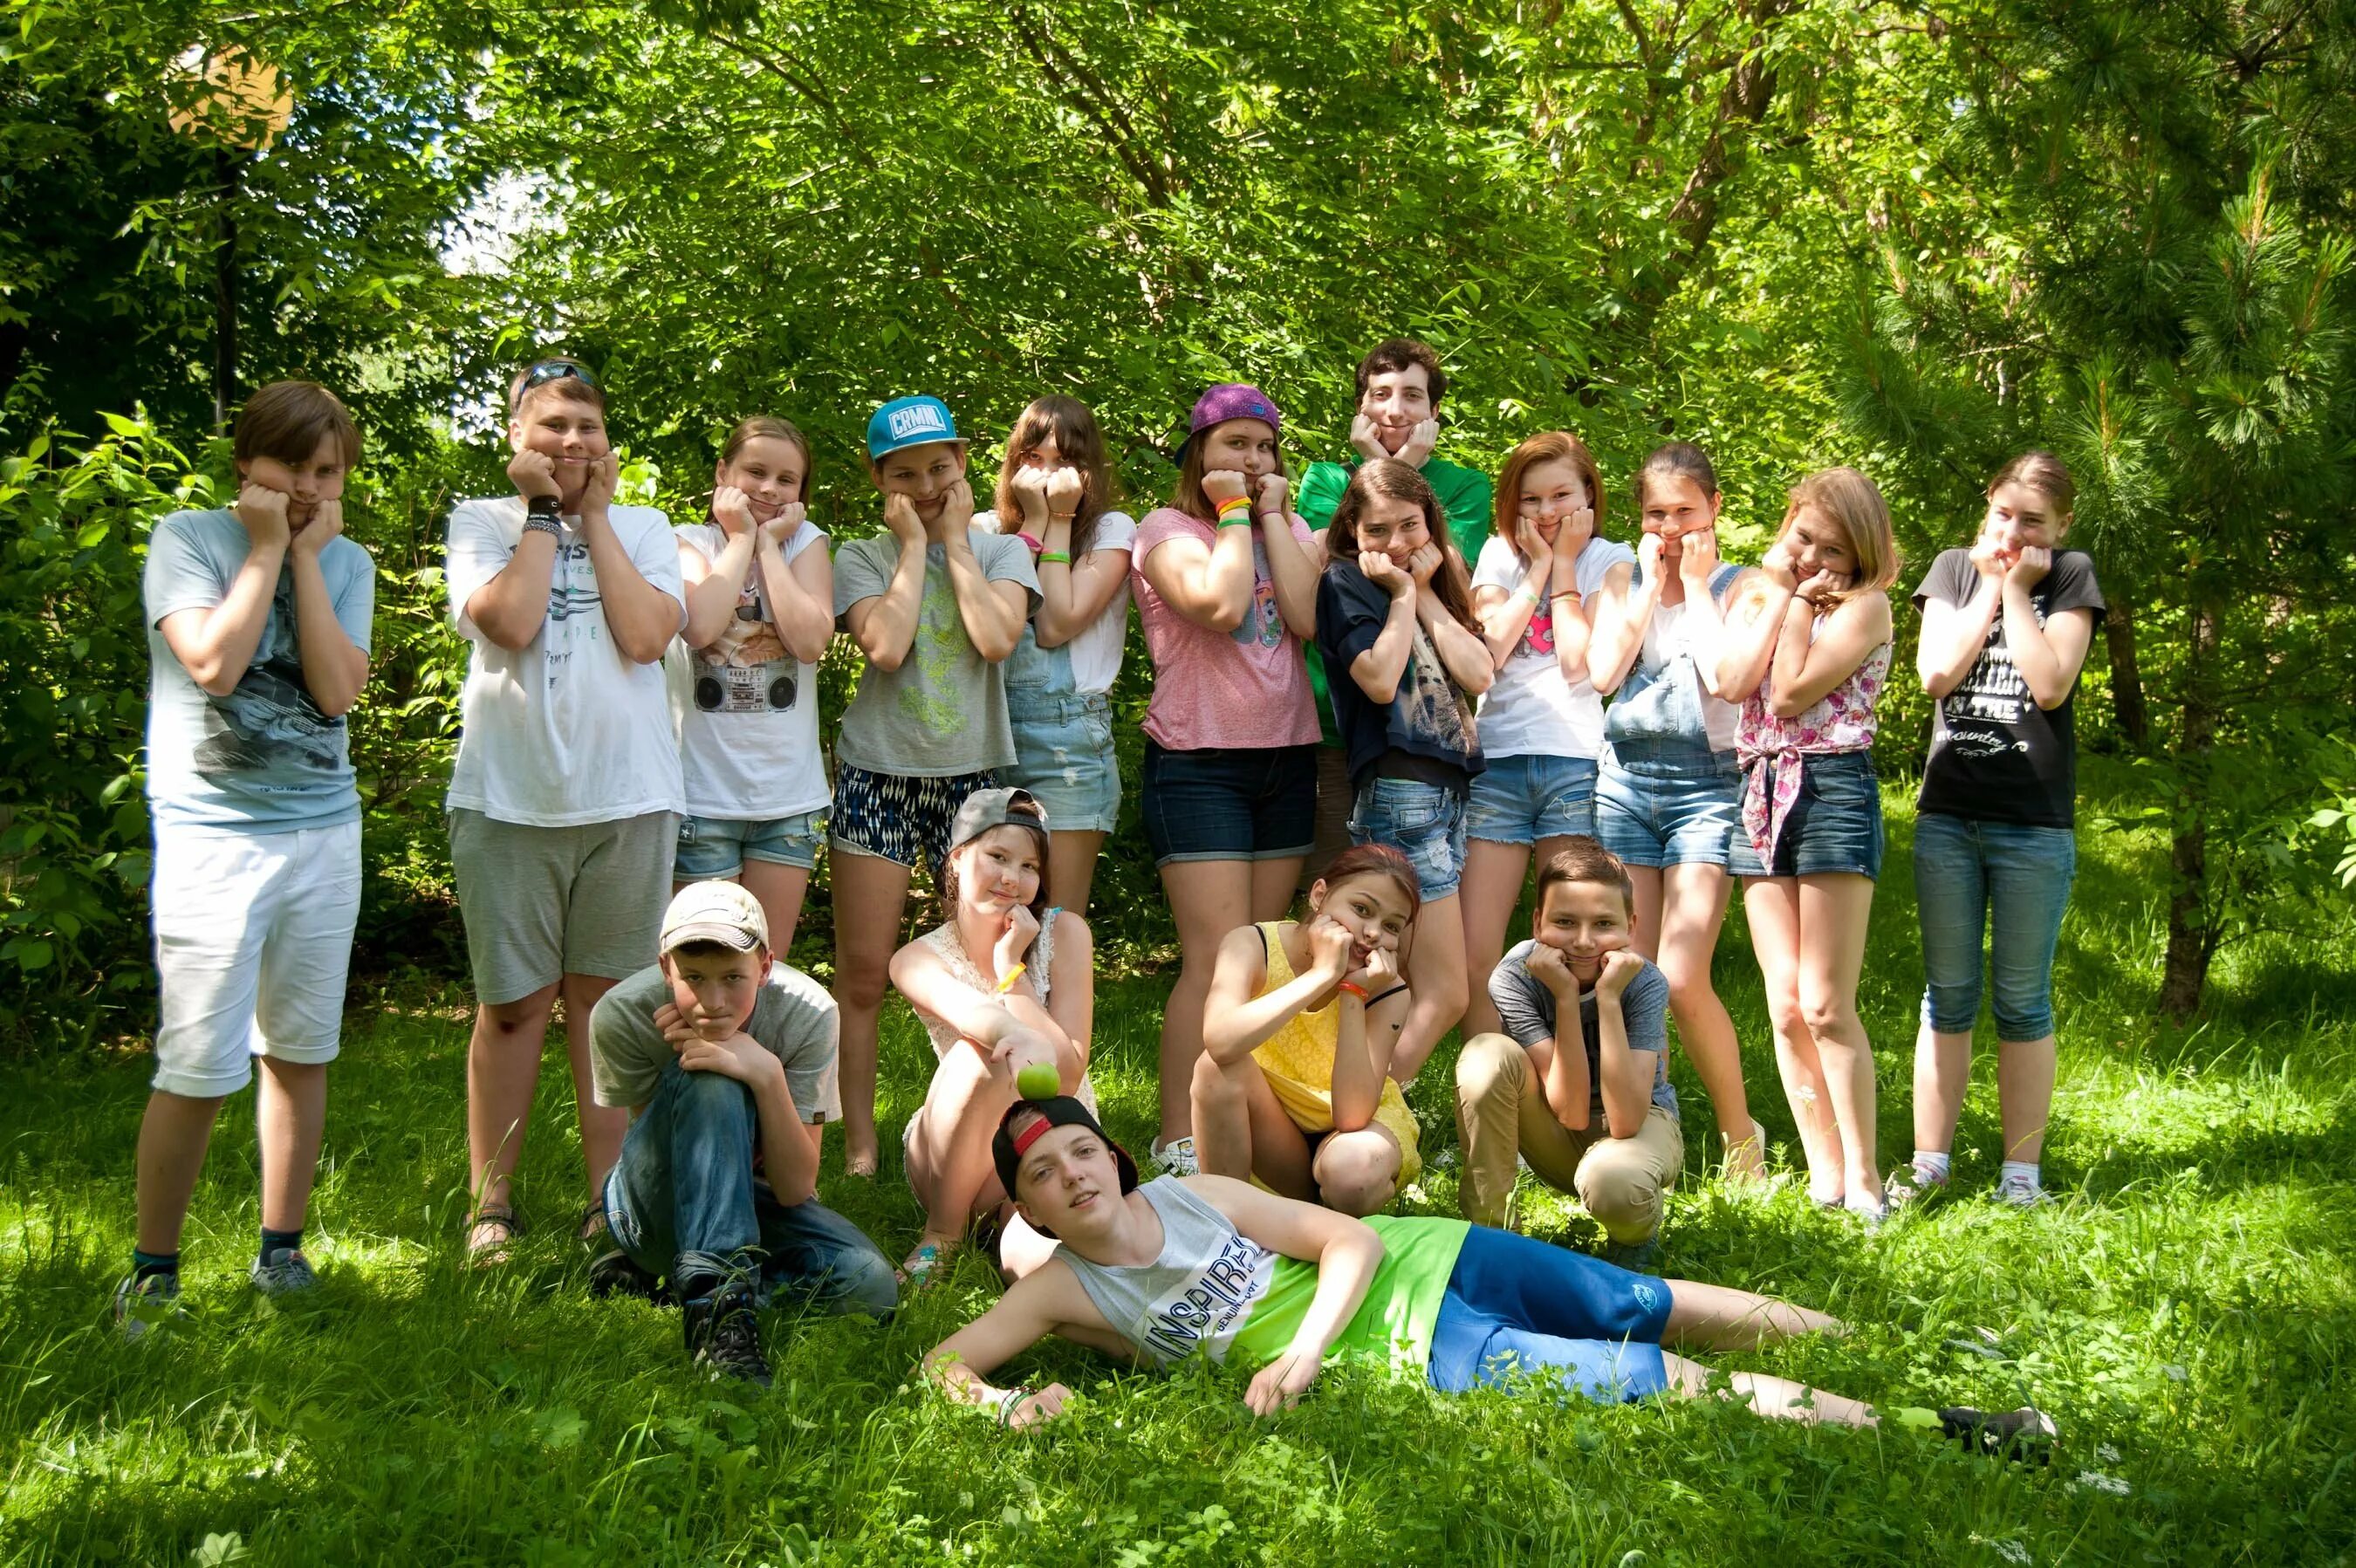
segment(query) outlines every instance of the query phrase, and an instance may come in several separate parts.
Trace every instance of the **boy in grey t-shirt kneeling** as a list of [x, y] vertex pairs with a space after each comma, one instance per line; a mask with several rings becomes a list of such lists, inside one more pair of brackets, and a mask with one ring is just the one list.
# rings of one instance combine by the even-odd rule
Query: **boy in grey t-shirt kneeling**
[[896, 1305], [897, 1284], [885, 1257], [861, 1230], [815, 1200], [822, 1124], [839, 1114], [836, 1004], [814, 981], [773, 958], [760, 902], [738, 884], [706, 880], [683, 888], [662, 918], [659, 963], [618, 983], [599, 1000], [592, 1017], [592, 1069], [597, 1103], [628, 1110], [632, 1122], [603, 1196], [612, 1237], [647, 1280], [665, 1276], [684, 1305], [687, 1349], [716, 1373], [767, 1385], [770, 1374], [760, 1347], [755, 1307], [787, 1292], [819, 1309], [884, 1315]]

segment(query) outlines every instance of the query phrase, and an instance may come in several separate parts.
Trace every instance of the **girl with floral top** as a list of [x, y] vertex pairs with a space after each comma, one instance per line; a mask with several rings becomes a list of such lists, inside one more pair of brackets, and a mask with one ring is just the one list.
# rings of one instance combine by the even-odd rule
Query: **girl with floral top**
[[1890, 655], [1891, 614], [1886, 591], [1901, 566], [1887, 505], [1871, 480], [1851, 467], [1812, 473], [1794, 489], [1776, 542], [1731, 593], [1718, 680], [1721, 693], [1741, 703], [1735, 741], [1742, 777], [1741, 816], [1729, 864], [1744, 881], [1746, 912], [1766, 989], [1780, 1070], [1809, 1165], [1812, 1197], [1877, 1224], [1885, 1212], [1878, 1164], [1872, 1049], [1855, 1006], [1870, 908], [1884, 848], [1880, 802], [1870, 751]]
[[901, 948], [890, 961], [890, 977], [926, 1027], [939, 1061], [924, 1101], [905, 1128], [907, 1178], [927, 1214], [922, 1237], [903, 1265], [905, 1276], [921, 1283], [954, 1251], [977, 1216], [1006, 1222], [1000, 1240], [1004, 1264], [1017, 1275], [1036, 1265], [1050, 1247], [1003, 1209], [1007, 1197], [991, 1172], [990, 1138], [1017, 1094], [1016, 1077], [1027, 1065], [1053, 1064], [1063, 1093], [1096, 1104], [1087, 1070], [1093, 1016], [1092, 937], [1079, 914], [1047, 905], [1050, 821], [1035, 798], [1023, 789], [995, 788], [969, 794], [957, 812], [942, 891], [947, 918], [939, 927]]

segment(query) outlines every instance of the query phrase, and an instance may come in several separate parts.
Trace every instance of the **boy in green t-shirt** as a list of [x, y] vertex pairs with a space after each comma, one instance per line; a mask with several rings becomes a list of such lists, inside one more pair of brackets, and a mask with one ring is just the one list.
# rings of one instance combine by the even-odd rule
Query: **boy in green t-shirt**
[[[991, 1143], [997, 1171], [1028, 1224], [1061, 1242], [1049, 1261], [925, 1358], [926, 1375], [953, 1400], [993, 1410], [1001, 1424], [1026, 1428], [1059, 1415], [1071, 1391], [1065, 1386], [994, 1388], [986, 1376], [1049, 1334], [1163, 1368], [1198, 1350], [1222, 1361], [1232, 1349], [1261, 1364], [1246, 1392], [1247, 1406], [1262, 1416], [1299, 1402], [1329, 1356], [1379, 1361], [1419, 1373], [1442, 1393], [1507, 1381], [1517, 1373], [1552, 1374], [1565, 1389], [1608, 1400], [1709, 1392], [1710, 1369], [1661, 1349], [1662, 1342], [1740, 1349], [1795, 1334], [1842, 1330], [1830, 1316], [1739, 1290], [1638, 1274], [1532, 1240], [1450, 1219], [1380, 1217], [1366, 1222], [1222, 1176], [1166, 1176], [1140, 1187], [1134, 1164], [1077, 1101], [1060, 1097], [1011, 1107]], [[1879, 1424], [1872, 1406], [1765, 1374], [1735, 1371], [1726, 1380], [1732, 1394], [1763, 1415], [1856, 1427]], [[1991, 1414], [1960, 1407], [1938, 1412], [1944, 1430], [1987, 1453], [2042, 1453], [2055, 1428], [2034, 1409]]]
[[[1437, 414], [1448, 381], [1435, 350], [1415, 339], [1392, 338], [1376, 345], [1356, 367], [1356, 409], [1350, 435], [1354, 456], [1345, 463], [1318, 462], [1306, 470], [1296, 507], [1321, 542], [1352, 475], [1361, 463], [1377, 457], [1394, 457], [1417, 467], [1438, 498], [1468, 572], [1493, 530], [1493, 487], [1487, 474], [1432, 456], [1440, 431]], [[1320, 875], [1326, 862], [1350, 843], [1345, 825], [1354, 795], [1335, 729], [1322, 657], [1312, 643], [1305, 652], [1322, 733], [1319, 764], [1317, 837], [1299, 883], [1303, 891]]]

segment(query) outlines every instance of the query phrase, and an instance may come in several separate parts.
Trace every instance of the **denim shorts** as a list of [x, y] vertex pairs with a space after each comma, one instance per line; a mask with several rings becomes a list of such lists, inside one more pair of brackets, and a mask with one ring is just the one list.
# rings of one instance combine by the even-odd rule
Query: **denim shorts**
[[1466, 811], [1467, 832], [1471, 838], [1526, 846], [1553, 837], [1594, 834], [1597, 762], [1593, 759], [1537, 755], [1487, 757], [1484, 770], [1472, 779]]
[[1354, 843], [1380, 843], [1400, 850], [1415, 867], [1423, 901], [1428, 904], [1456, 895], [1466, 856], [1467, 812], [1465, 797], [1443, 788], [1411, 779], [1375, 778], [1357, 791], [1348, 828]]
[[1009, 687], [1008, 699], [1017, 759], [1013, 767], [998, 769], [999, 783], [1029, 790], [1044, 806], [1051, 831], [1112, 832], [1117, 823], [1121, 787], [1115, 754], [1109, 703], [1105, 696], [1054, 695]]
[[1665, 1282], [1513, 1232], [1474, 1226], [1467, 1234], [1444, 1291], [1431, 1337], [1427, 1377], [1443, 1393], [1510, 1384], [1516, 1376], [1534, 1376], [1600, 1402], [1622, 1402], [1664, 1392], [1669, 1382], [1660, 1346], [1673, 1303]]
[[672, 877], [679, 882], [731, 878], [740, 875], [747, 860], [812, 870], [825, 826], [826, 812], [818, 811], [763, 821], [737, 821], [693, 815], [681, 817]]
[[838, 767], [830, 838], [837, 851], [877, 856], [914, 869], [921, 858], [927, 859], [937, 878], [945, 866], [955, 814], [969, 794], [994, 785], [994, 775], [989, 771], [941, 777], [915, 777], [871, 772], [847, 764]]
[[2071, 828], [1987, 822], [1927, 811], [1918, 815], [1913, 842], [1913, 861], [1926, 982], [1922, 1017], [1935, 1032], [1969, 1035], [1976, 1026], [1980, 1004], [1984, 932], [1993, 1011], [1999, 1042], [2035, 1042], [2053, 1033], [2051, 976], [2058, 935], [2069, 901], [2076, 858], [2074, 832]]
[[1712, 752], [1691, 746], [1653, 746], [1636, 742], [1620, 742], [1608, 748], [1599, 771], [1594, 800], [1595, 837], [1627, 865], [1655, 868], [1682, 864], [1727, 865], [1731, 840], [1740, 833], [1740, 776], [1731, 753]]
[[[1878, 879], [1884, 854], [1884, 831], [1878, 779], [1869, 752], [1808, 756], [1803, 766], [1801, 788], [1774, 845], [1775, 864], [1771, 869], [1762, 860], [1739, 820], [1734, 830], [1729, 870], [1744, 877], [1853, 874]], [[1766, 784], [1772, 793], [1775, 765], [1763, 758], [1754, 766], [1766, 769]]]
[[1157, 865], [1195, 861], [1255, 861], [1306, 856], [1314, 840], [1316, 802], [1316, 744], [1261, 748], [1166, 750], [1149, 737], [1144, 755], [1141, 803], [1147, 838]]

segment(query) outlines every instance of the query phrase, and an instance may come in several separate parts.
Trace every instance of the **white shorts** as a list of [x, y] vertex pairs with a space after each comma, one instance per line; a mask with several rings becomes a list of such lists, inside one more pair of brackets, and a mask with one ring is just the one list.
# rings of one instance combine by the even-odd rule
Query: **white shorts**
[[336, 1058], [360, 888], [360, 826], [357, 820], [334, 826], [269, 834], [173, 827], [158, 831], [151, 888], [161, 1001], [154, 1089], [194, 1099], [234, 1094], [251, 1081], [254, 1056], [308, 1065]]

